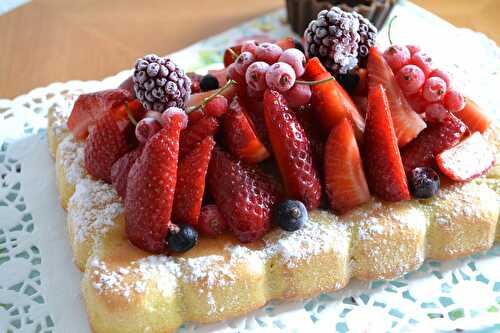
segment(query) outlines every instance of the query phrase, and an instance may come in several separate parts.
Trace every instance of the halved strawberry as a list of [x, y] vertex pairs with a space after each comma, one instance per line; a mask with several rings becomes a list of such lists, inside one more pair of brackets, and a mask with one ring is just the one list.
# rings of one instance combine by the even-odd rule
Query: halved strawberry
[[230, 229], [241, 242], [252, 242], [261, 238], [270, 228], [271, 214], [273, 208], [279, 199], [279, 193], [269, 177], [246, 165], [242, 161], [237, 161], [228, 154], [216, 148], [213, 152], [209, 168], [207, 182], [211, 194], [218, 208], [224, 219], [228, 224]]
[[179, 154], [182, 157], [188, 153], [193, 150], [197, 143], [198, 143], [208, 136], [213, 136], [217, 133], [219, 128], [219, 124], [218, 120], [214, 117], [206, 116], [191, 125], [181, 133], [180, 139], [180, 143]]
[[126, 234], [132, 243], [143, 250], [155, 253], [165, 252], [166, 246], [165, 240], [169, 228], [177, 175], [179, 140], [182, 124], [182, 118], [173, 116], [167, 127], [155, 134], [145, 145], [142, 155], [134, 164], [129, 172], [125, 202], [125, 218]]
[[465, 123], [472, 133], [476, 131], [483, 133], [488, 129], [491, 124], [492, 120], [488, 115], [483, 112], [477, 104], [470, 99], [466, 98], [466, 104], [463, 110], [454, 114]]
[[318, 174], [314, 165], [310, 143], [302, 127], [294, 114], [288, 107], [285, 99], [279, 92], [267, 90], [264, 94], [264, 114], [265, 122], [273, 149], [274, 155], [278, 165], [286, 191], [289, 197], [302, 201], [308, 209], [314, 209], [319, 206], [321, 198], [321, 186]]
[[126, 191], [128, 176], [130, 170], [132, 166], [142, 153], [144, 146], [141, 145], [135, 149], [127, 153], [117, 160], [113, 165], [111, 169], [110, 175], [111, 181], [118, 194], [123, 198], [126, 196]]
[[426, 167], [435, 168], [435, 158], [437, 154], [458, 144], [463, 136], [466, 132], [467, 128], [461, 121], [452, 114], [448, 114], [448, 116], [441, 122], [432, 123], [418, 135], [419, 136], [401, 149], [401, 155], [405, 171], [408, 174], [417, 167]]
[[410, 106], [394, 77], [393, 72], [380, 52], [376, 47], [372, 47], [369, 54], [367, 67], [368, 71], [368, 82], [369, 88], [373, 88], [381, 84], [384, 87], [389, 104], [392, 120], [399, 147], [402, 147], [415, 138], [426, 126], [425, 122], [421, 118]]
[[272, 149], [265, 124], [264, 117], [264, 105], [262, 99], [242, 98], [240, 100], [245, 107], [247, 119], [249, 119], [256, 134], [259, 139], [269, 152], [272, 153]]
[[172, 220], [176, 223], [187, 223], [194, 226], [197, 225], [203, 198], [205, 186], [205, 179], [212, 151], [215, 145], [215, 140], [211, 137], [206, 137], [190, 152], [180, 161], [178, 169], [177, 181], [172, 213]]
[[363, 145], [363, 159], [370, 192], [387, 201], [393, 201], [410, 200], [410, 195], [406, 177], [403, 166], [391, 117], [391, 113], [388, 100], [382, 85], [369, 85], [368, 108]]
[[89, 174], [96, 178], [107, 182], [111, 182], [111, 169], [114, 163], [129, 150], [126, 139], [123, 133], [119, 128], [111, 114], [107, 113], [97, 121], [90, 131], [84, 146], [84, 164], [86, 169]]
[[234, 97], [229, 108], [229, 112], [224, 115], [223, 120], [223, 133], [228, 150], [236, 157], [245, 162], [252, 164], [259, 163], [268, 158], [270, 154], [255, 133], [253, 128], [250, 122], [247, 118], [245, 108], [238, 97]]
[[[327, 82], [311, 86], [312, 95], [311, 99], [312, 109], [318, 121], [319, 126], [322, 128], [325, 135], [329, 134], [332, 128], [346, 117], [351, 121], [357, 138], [361, 137], [365, 125], [364, 120], [359, 113], [356, 106], [349, 95], [335, 79]], [[331, 75], [324, 67], [321, 63], [318, 58], [311, 58], [306, 65], [306, 71], [304, 77], [310, 81], [323, 80], [331, 77]]]
[[476, 132], [456, 146], [442, 152], [436, 158], [437, 164], [441, 172], [453, 180], [462, 182], [471, 180], [487, 173], [490, 168], [495, 164], [496, 160], [495, 153], [484, 138], [479, 132]]
[[306, 135], [310, 142], [313, 155], [314, 161], [319, 173], [322, 174], [323, 164], [324, 149], [325, 145], [321, 134], [317, 129], [317, 127], [312, 110], [310, 104], [302, 107], [298, 108], [294, 112]]
[[86, 137], [91, 126], [93, 125], [105, 114], [116, 108], [124, 107], [125, 103], [133, 101], [133, 96], [129, 91], [122, 89], [111, 89], [93, 93], [83, 94], [79, 96], [74, 105], [70, 116], [67, 123], [69, 129], [77, 139], [82, 139]]
[[324, 169], [325, 177], [325, 187], [332, 210], [337, 213], [342, 214], [368, 201], [370, 196], [359, 150], [350, 122], [346, 118], [337, 125], [332, 130], [328, 138], [325, 149]]

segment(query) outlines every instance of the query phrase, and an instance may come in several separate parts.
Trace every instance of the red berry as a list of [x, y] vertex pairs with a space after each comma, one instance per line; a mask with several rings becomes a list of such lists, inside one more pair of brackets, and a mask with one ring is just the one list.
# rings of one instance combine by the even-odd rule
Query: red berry
[[142, 119], [141, 119], [136, 126], [135, 130], [135, 134], [137, 139], [140, 143], [144, 143], [146, 142], [155, 134], [162, 128], [161, 124], [156, 120], [152, 118], [147, 117]]
[[235, 69], [239, 75], [244, 76], [249, 65], [255, 62], [255, 55], [249, 52], [242, 52], [238, 57], [235, 62], [234, 65]]
[[304, 74], [305, 70], [306, 60], [305, 56], [303, 52], [295, 48], [291, 48], [284, 51], [281, 55], [277, 61], [282, 62], [289, 64], [293, 69], [295, 71], [296, 77], [300, 77]]
[[161, 130], [148, 141], [140, 158], [134, 164], [129, 172], [125, 202], [125, 221], [126, 233], [130, 241], [140, 249], [154, 253], [160, 253], [165, 251], [166, 247], [165, 239], [168, 232], [177, 177], [179, 138], [182, 125], [182, 118], [173, 116], [167, 127]]
[[261, 91], [265, 90], [266, 86], [266, 73], [269, 68], [269, 66], [266, 62], [258, 61], [251, 64], [248, 68], [245, 75], [246, 84], [255, 91]]
[[217, 207], [218, 206], [211, 204], [213, 205], [206, 205], [201, 208], [200, 216], [198, 226], [198, 230], [203, 234], [209, 237], [215, 238], [222, 234], [226, 231], [228, 227], [227, 223], [222, 216]]
[[420, 114], [425, 112], [425, 108], [430, 103], [424, 99], [421, 94], [422, 93], [416, 93], [405, 97], [410, 105], [414, 111]]
[[256, 53], [257, 45], [254, 40], [248, 40], [244, 42], [243, 41], [241, 48], [241, 52], [249, 52], [253, 54], [254, 56]]
[[269, 65], [273, 64], [278, 61], [279, 58], [283, 51], [281, 47], [275, 44], [264, 42], [266, 43], [262, 43], [257, 46], [255, 54], [258, 61], [262, 61], [268, 63]]
[[426, 121], [431, 123], [440, 122], [444, 121], [449, 115], [449, 113], [441, 103], [433, 103], [428, 105], [425, 109], [425, 113]]
[[227, 98], [221, 95], [218, 95], [208, 102], [205, 106], [203, 110], [206, 115], [211, 116], [218, 118], [220, 117], [228, 111], [228, 102]]
[[144, 145], [143, 147], [142, 145], [127, 153], [117, 160], [113, 165], [111, 169], [111, 181], [118, 194], [124, 199], [126, 195], [126, 191], [128, 176], [129, 172], [135, 162], [140, 156], [142, 153]]
[[204, 117], [188, 127], [188, 128], [182, 131], [180, 138], [179, 151], [179, 155], [182, 157], [188, 153], [193, 150], [197, 143], [198, 143], [208, 136], [213, 136], [217, 133], [219, 128], [219, 122], [215, 117], [209, 116]]
[[288, 91], [295, 83], [296, 76], [295, 72], [292, 67], [288, 64], [283, 62], [277, 62], [269, 67], [267, 71], [265, 76], [267, 87], [270, 89], [282, 92]]
[[213, 152], [208, 173], [207, 182], [209, 190], [219, 210], [230, 229], [241, 242], [252, 242], [258, 240], [269, 230], [270, 226], [272, 208], [279, 200], [279, 193], [270, 178], [247, 166], [243, 162], [234, 160], [228, 153], [215, 149]]
[[438, 77], [429, 77], [425, 82], [422, 89], [422, 94], [423, 98], [429, 102], [436, 102], [442, 100], [447, 90], [446, 84], [444, 80]]
[[291, 198], [302, 201], [308, 209], [314, 209], [319, 206], [321, 197], [321, 186], [318, 174], [313, 162], [312, 152], [310, 143], [302, 127], [294, 115], [289, 109], [283, 96], [276, 91], [266, 90], [264, 97], [264, 116], [266, 127], [268, 131], [274, 154], [276, 160], [288, 195]]
[[413, 94], [420, 90], [423, 85], [425, 80], [425, 76], [422, 70], [418, 67], [414, 65], [405, 65], [398, 71], [396, 75], [396, 79], [402, 91], [407, 95]]
[[311, 89], [309, 85], [299, 84], [295, 84], [291, 89], [287, 91], [283, 94], [288, 103], [289, 107], [296, 108], [302, 106], [304, 106], [309, 103], [312, 94]]
[[395, 74], [403, 66], [409, 63], [411, 55], [407, 47], [403, 46], [395, 45], [391, 45], [383, 54], [383, 56]]
[[177, 181], [175, 190], [175, 194], [172, 212], [172, 219], [176, 224], [185, 223], [195, 226], [197, 225], [203, 198], [205, 186], [205, 179], [212, 151], [215, 145], [215, 140], [211, 137], [206, 137], [190, 152], [180, 161], [178, 168]]
[[447, 87], [450, 87], [450, 81], [451, 83], [450, 77], [450, 73], [446, 71], [439, 69], [435, 69], [430, 73], [429, 77], [438, 77], [444, 80], [446, 84]]
[[417, 66], [423, 71], [426, 76], [429, 76], [430, 74], [433, 70], [433, 63], [432, 58], [425, 53], [423, 52], [418, 52], [414, 54], [413, 54], [410, 60], [410, 63]]
[[95, 126], [91, 129], [84, 146], [84, 164], [86, 169], [89, 174], [96, 178], [107, 182], [111, 182], [111, 168], [114, 163], [129, 150], [125, 136], [120, 130], [111, 114], [106, 114], [95, 123]]
[[465, 99], [463, 95], [459, 92], [453, 89], [448, 89], [448, 91], [444, 97], [443, 103], [447, 110], [454, 113], [459, 112], [465, 107]]
[[183, 109], [176, 107], [169, 107], [161, 114], [160, 121], [163, 127], [167, 127], [174, 117], [180, 119], [181, 121], [181, 130], [185, 129], [188, 125], [189, 119], [187, 115]]
[[412, 55], [416, 53], [421, 51], [421, 48], [419, 46], [413, 45], [406, 45], [406, 46], [410, 52], [411, 56]]

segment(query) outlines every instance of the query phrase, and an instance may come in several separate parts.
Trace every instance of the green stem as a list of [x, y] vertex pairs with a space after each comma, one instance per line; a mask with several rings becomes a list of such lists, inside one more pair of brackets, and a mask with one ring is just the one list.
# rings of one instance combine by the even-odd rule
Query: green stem
[[184, 111], [188, 114], [196, 109], [204, 107], [204, 106], [217, 96], [220, 95], [232, 86], [237, 84], [237, 82], [233, 80], [228, 80], [224, 86], [220, 88], [211, 95], [203, 99], [201, 103], [197, 105], [192, 106], [188, 108]]
[[391, 45], [393, 45], [392, 38], [391, 34], [392, 28], [393, 23], [397, 17], [398, 16], [393, 16], [389, 22], [388, 29], [388, 38]]
[[137, 122], [133, 116], [128, 105], [128, 102], [126, 102], [125, 105], [126, 111], [129, 119], [135, 127], [136, 125], [137, 127]]
[[235, 52], [232, 48], [228, 48], [228, 50], [231, 55], [234, 61], [235, 60], [239, 57], [237, 56], [239, 56], [237, 52]]
[[308, 85], [310, 86], [319, 84], [334, 80], [334, 77], [332, 76], [329, 77], [324, 79], [313, 81], [306, 81], [296, 80], [295, 83], [304, 85]]

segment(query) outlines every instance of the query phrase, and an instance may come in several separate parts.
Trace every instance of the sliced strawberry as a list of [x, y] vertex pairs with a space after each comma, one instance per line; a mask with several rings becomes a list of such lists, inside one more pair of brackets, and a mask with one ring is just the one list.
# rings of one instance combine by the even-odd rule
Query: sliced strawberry
[[110, 175], [111, 181], [118, 194], [123, 198], [126, 196], [126, 191], [128, 176], [130, 170], [132, 166], [142, 153], [143, 147], [144, 146], [140, 146], [135, 149], [127, 153], [117, 160], [113, 165], [111, 169]]
[[324, 146], [324, 141], [317, 128], [313, 113], [311, 109], [310, 105], [306, 105], [295, 110], [295, 114], [305, 133], [310, 142], [314, 160], [316, 166], [321, 175], [323, 166]]
[[294, 199], [301, 200], [308, 209], [314, 209], [319, 206], [321, 198], [321, 186], [318, 174], [314, 165], [310, 143], [302, 127], [294, 114], [288, 107], [285, 99], [282, 95], [275, 91], [266, 90], [264, 97], [264, 114], [265, 122], [273, 149], [274, 155], [278, 165], [288, 196]]
[[259, 163], [268, 158], [270, 154], [255, 133], [250, 122], [247, 118], [245, 108], [238, 97], [235, 97], [231, 103], [229, 108], [229, 112], [223, 117], [223, 133], [228, 150], [236, 157], [244, 162], [252, 164]]
[[362, 68], [358, 69], [357, 73], [359, 77], [359, 81], [354, 91], [354, 95], [361, 96], [367, 96], [368, 90], [368, 72], [365, 68]]
[[492, 120], [489, 116], [482, 111], [478, 105], [471, 100], [466, 98], [466, 104], [463, 110], [454, 114], [465, 123], [472, 133], [476, 131], [483, 133], [488, 129], [491, 124]]
[[114, 163], [129, 150], [125, 136], [120, 130], [111, 114], [104, 114], [97, 122], [91, 130], [84, 147], [84, 164], [86, 169], [89, 174], [96, 178], [107, 182], [111, 182], [111, 168]]
[[272, 153], [272, 149], [265, 124], [264, 117], [264, 105], [262, 99], [245, 99], [241, 98], [241, 100], [245, 106], [245, 110], [247, 111], [246, 116], [250, 121], [254, 130], [256, 135], [269, 152]]
[[[327, 82], [311, 86], [312, 96], [311, 101], [316, 118], [325, 135], [329, 134], [332, 128], [346, 117], [351, 120], [354, 129], [356, 134], [357, 138], [361, 137], [364, 130], [364, 120], [359, 113], [354, 103], [349, 95], [335, 79]], [[323, 66], [317, 57], [309, 60], [306, 66], [306, 72], [304, 76], [310, 81], [323, 80], [331, 77], [331, 75]]]
[[83, 94], [79, 96], [74, 105], [70, 116], [67, 123], [69, 129], [77, 139], [82, 139], [86, 137], [90, 127], [96, 123], [104, 114], [115, 108], [122, 106], [127, 102], [132, 101], [133, 97], [128, 90], [121, 89], [111, 89], [93, 93]]
[[484, 138], [479, 132], [476, 132], [456, 146], [442, 152], [436, 158], [437, 165], [442, 172], [451, 179], [455, 181], [468, 181], [483, 175], [487, 173], [496, 162], [495, 153]]
[[435, 158], [437, 154], [458, 144], [463, 136], [466, 132], [467, 128], [460, 120], [451, 114], [449, 114], [442, 122], [432, 123], [418, 135], [419, 136], [401, 149], [401, 155], [405, 171], [408, 174], [417, 167], [426, 167], [435, 168]]
[[404, 170], [391, 117], [391, 113], [388, 100], [382, 85], [374, 86], [370, 85], [369, 89], [367, 118], [363, 144], [363, 159], [370, 192], [387, 201], [394, 201], [409, 200], [410, 196], [408, 188], [407, 179]]
[[132, 96], [135, 98], [134, 84], [133, 80], [133, 76], [131, 75], [121, 83], [118, 87], [118, 89], [122, 89], [127, 90], [130, 94]]
[[400, 88], [395, 78], [391, 69], [382, 55], [376, 47], [372, 47], [369, 54], [367, 67], [368, 71], [368, 83], [369, 87], [373, 88], [381, 84], [385, 88], [387, 99], [388, 100], [395, 131], [399, 147], [402, 147], [415, 138], [426, 126], [425, 122], [421, 118], [411, 107]]
[[177, 182], [172, 213], [172, 220], [176, 223], [187, 223], [194, 226], [197, 225], [203, 198], [205, 186], [205, 179], [212, 151], [215, 145], [215, 140], [211, 137], [206, 137], [190, 152], [180, 161], [178, 169]]
[[270, 229], [271, 213], [273, 208], [279, 199], [279, 192], [268, 177], [251, 168], [243, 163], [232, 158], [228, 153], [215, 149], [210, 163], [207, 181], [209, 190], [219, 210], [230, 229], [241, 242], [252, 242], [261, 238]]
[[182, 124], [182, 118], [173, 116], [170, 121], [168, 126], [157, 133], [146, 143], [142, 155], [134, 164], [129, 172], [125, 202], [125, 218], [126, 234], [132, 243], [143, 250], [155, 253], [162, 253], [166, 248], [165, 239], [168, 232], [176, 184], [178, 159], [179, 140]]
[[346, 118], [332, 129], [327, 141], [325, 151], [324, 169], [325, 175], [325, 187], [332, 210], [337, 213], [342, 214], [368, 201], [370, 196], [359, 150], [350, 122]]
[[203, 140], [205, 138], [209, 136], [213, 136], [217, 133], [219, 128], [219, 124], [218, 120], [214, 117], [207, 116], [209, 117], [204, 117], [193, 124], [183, 131], [182, 131], [180, 139], [180, 149], [179, 153], [181, 157], [192, 151], [196, 144]]

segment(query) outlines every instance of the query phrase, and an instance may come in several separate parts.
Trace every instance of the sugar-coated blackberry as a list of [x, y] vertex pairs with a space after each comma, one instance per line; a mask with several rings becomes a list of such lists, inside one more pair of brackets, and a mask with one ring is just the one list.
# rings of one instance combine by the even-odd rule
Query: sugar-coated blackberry
[[366, 18], [355, 11], [351, 13], [358, 19], [359, 23], [359, 30], [360, 40], [358, 46], [358, 64], [362, 67], [366, 67], [367, 57], [368, 57], [369, 49], [375, 45], [378, 31], [376, 27]]

